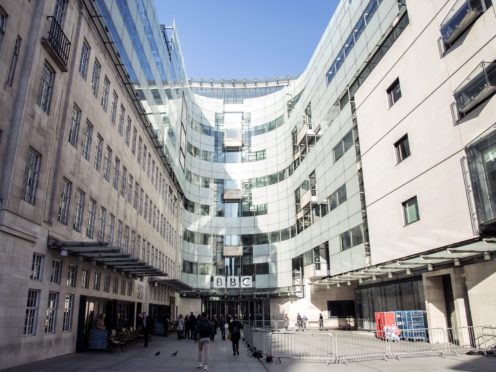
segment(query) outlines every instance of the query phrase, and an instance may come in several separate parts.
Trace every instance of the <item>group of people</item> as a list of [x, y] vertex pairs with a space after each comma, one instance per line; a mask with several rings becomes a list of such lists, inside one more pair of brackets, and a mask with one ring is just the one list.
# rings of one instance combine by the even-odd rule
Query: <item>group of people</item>
[[208, 347], [209, 343], [214, 341], [218, 330], [220, 330], [222, 340], [226, 340], [226, 330], [227, 332], [227, 338], [231, 341], [232, 345], [233, 355], [239, 355], [239, 342], [241, 338], [241, 329], [243, 329], [243, 324], [234, 317], [228, 315], [225, 319], [222, 315], [218, 318], [215, 316], [207, 316], [206, 312], [195, 316], [192, 312], [184, 317], [181, 313], [176, 322], [176, 327], [178, 339], [192, 339], [198, 341], [198, 368], [208, 369]]

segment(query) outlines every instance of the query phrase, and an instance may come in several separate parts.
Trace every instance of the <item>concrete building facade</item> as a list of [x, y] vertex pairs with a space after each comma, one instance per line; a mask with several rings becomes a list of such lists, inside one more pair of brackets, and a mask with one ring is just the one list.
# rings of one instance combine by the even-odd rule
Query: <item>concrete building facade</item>
[[[98, 1], [68, 2], [63, 30], [72, 44], [64, 72], [56, 72], [47, 112], [45, 82], [58, 65], [41, 39], [48, 31], [45, 18], [63, 1], [30, 4], [22, 14], [11, 2], [0, 2], [7, 21], [0, 48], [14, 48], [14, 54], [2, 53], [0, 69], [7, 81], [0, 105], [13, 108], [1, 127], [1, 215], [2, 253], [10, 263], [2, 266], [2, 291], [10, 296], [9, 306], [1, 306], [2, 322], [10, 336], [1, 340], [15, 355], [31, 345], [38, 346], [19, 363], [46, 355], [47, 323], [53, 310], [53, 293], [110, 299], [133, 304], [135, 313], [147, 305], [170, 306], [170, 315], [203, 310], [213, 315], [235, 314], [263, 326], [285, 315], [294, 320], [298, 312], [315, 321], [322, 312], [333, 327], [375, 329], [375, 311], [425, 310], [428, 326], [443, 328], [491, 324], [496, 270], [494, 165], [496, 92], [496, 12], [490, 0], [437, 0], [428, 2], [388, 0], [341, 1], [304, 72], [299, 77], [267, 80], [190, 80], [187, 76], [175, 27], [159, 26], [152, 1]], [[62, 263], [62, 278], [68, 278], [69, 265], [96, 272], [131, 283], [132, 291], [113, 295], [51, 283], [54, 259]], [[39, 335], [26, 338], [27, 315], [9, 319], [7, 314], [30, 314], [39, 295]], [[81, 337], [57, 327], [55, 339], [72, 341], [52, 350], [52, 355], [73, 351]], [[98, 235], [100, 226], [109, 226], [111, 212], [117, 241]], [[15, 56], [16, 33], [31, 46]], [[112, 150], [112, 157], [102, 150], [101, 171], [95, 167], [99, 144]], [[100, 89], [95, 95], [95, 56], [100, 66]], [[19, 72], [11, 79], [12, 61], [19, 62]], [[41, 282], [36, 273], [41, 259], [45, 268]], [[74, 126], [80, 119], [79, 140], [74, 141]], [[89, 128], [93, 128], [91, 147], [87, 141]], [[58, 317], [66, 313], [59, 301]], [[102, 223], [102, 207], [109, 212]]]

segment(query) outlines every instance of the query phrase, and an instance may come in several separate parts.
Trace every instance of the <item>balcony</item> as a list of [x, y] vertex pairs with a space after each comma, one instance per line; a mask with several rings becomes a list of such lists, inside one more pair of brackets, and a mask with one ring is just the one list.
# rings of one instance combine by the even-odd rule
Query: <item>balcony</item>
[[235, 151], [240, 150], [242, 146], [242, 142], [241, 138], [236, 138], [224, 137], [224, 146], [225, 150], [230, 151]]
[[242, 190], [240, 189], [224, 189], [224, 200], [227, 201], [240, 201], [242, 198]]
[[71, 43], [65, 34], [62, 28], [57, 21], [54, 16], [48, 16], [47, 19], [51, 20], [49, 32], [47, 37], [42, 37], [41, 41], [43, 46], [47, 49], [48, 53], [53, 57], [60, 69], [64, 72], [69, 71], [67, 66], [69, 57]]
[[308, 190], [301, 196], [300, 200], [301, 210], [305, 209], [312, 204], [316, 204], [318, 203], [317, 196], [313, 195], [312, 194], [312, 190]]
[[441, 35], [444, 42], [448, 46], [452, 45], [461, 34], [486, 10], [485, 0], [458, 0], [443, 21], [441, 25]]
[[300, 129], [297, 136], [297, 143], [300, 144], [301, 144], [304, 139], [308, 136], [310, 136], [313, 138], [315, 137], [315, 133], [306, 122]]
[[482, 62], [465, 80], [455, 91], [454, 96], [458, 112], [463, 116], [482, 102], [487, 99], [496, 92], [496, 62]]

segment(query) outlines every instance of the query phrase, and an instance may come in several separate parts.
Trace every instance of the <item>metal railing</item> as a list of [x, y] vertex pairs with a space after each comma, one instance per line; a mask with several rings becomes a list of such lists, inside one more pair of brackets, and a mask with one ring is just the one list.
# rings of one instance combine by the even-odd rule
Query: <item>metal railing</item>
[[51, 16], [48, 16], [47, 19], [51, 20], [50, 28], [46, 40], [52, 48], [54, 52], [66, 67], [68, 62], [69, 56], [71, 43], [65, 34], [62, 28], [57, 21], [55, 17]]
[[330, 363], [347, 363], [367, 360], [394, 359], [410, 356], [423, 356], [459, 354], [473, 351], [485, 354], [496, 352], [496, 326], [461, 327], [444, 329], [440, 328], [403, 329], [395, 327], [381, 331], [362, 332], [358, 331], [308, 332], [293, 332], [274, 328], [270, 331], [266, 329], [256, 328], [246, 326], [243, 330], [245, 341], [252, 351], [257, 351], [265, 356], [270, 356], [275, 360], [280, 362], [285, 359], [290, 360], [306, 360]]

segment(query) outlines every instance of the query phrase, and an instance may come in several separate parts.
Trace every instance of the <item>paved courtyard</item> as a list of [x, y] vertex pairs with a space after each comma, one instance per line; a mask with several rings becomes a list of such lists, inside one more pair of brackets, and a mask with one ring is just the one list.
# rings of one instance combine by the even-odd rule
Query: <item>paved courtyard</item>
[[[345, 364], [332, 364], [328, 365], [324, 363], [291, 361], [284, 359], [279, 363], [268, 363], [259, 361], [251, 356], [244, 344], [240, 343], [240, 356], [232, 356], [230, 341], [221, 341], [218, 337], [215, 342], [210, 344], [209, 371], [224, 372], [232, 371], [255, 372], [279, 371], [298, 372], [343, 371], [389, 371], [393, 372], [404, 371], [457, 371], [492, 372], [496, 371], [496, 357], [471, 356], [467, 355], [441, 357], [437, 356], [406, 358], [385, 361], [381, 360]], [[75, 353], [5, 370], [13, 372], [36, 372], [69, 371], [73, 372], [116, 371], [124, 372], [139, 371], [159, 371], [163, 372], [192, 371], [197, 371], [197, 346], [195, 342], [190, 340], [178, 340], [173, 336], [168, 337], [154, 337], [148, 348], [144, 348], [142, 342], [129, 345], [127, 351], [110, 352], [97, 352]], [[177, 356], [171, 355], [177, 351]], [[160, 351], [159, 355], [154, 354]]]

